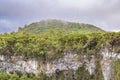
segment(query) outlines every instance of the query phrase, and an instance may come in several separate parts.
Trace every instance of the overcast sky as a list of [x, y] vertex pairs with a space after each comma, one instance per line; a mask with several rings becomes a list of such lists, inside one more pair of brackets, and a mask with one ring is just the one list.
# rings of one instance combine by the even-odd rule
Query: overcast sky
[[120, 0], [0, 0], [0, 33], [15, 31], [16, 30], [20, 27], [24, 26], [25, 24], [29, 24], [33, 22], [42, 20], [51, 19], [56, 19], [68, 21], [76, 22], [93, 24], [94, 25], [108, 31], [120, 31]]

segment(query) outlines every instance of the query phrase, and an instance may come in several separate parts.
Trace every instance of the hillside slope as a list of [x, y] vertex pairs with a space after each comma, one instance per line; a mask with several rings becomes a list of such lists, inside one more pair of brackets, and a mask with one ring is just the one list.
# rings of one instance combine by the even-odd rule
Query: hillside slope
[[33, 33], [37, 34], [45, 32], [53, 31], [57, 32], [58, 31], [64, 33], [72, 33], [76, 32], [81, 33], [86, 33], [99, 32], [103, 32], [105, 31], [93, 25], [89, 24], [78, 23], [68, 22], [57, 20], [45, 20], [47, 21], [42, 21], [33, 23], [29, 25], [24, 26], [23, 28], [19, 28], [18, 32]]

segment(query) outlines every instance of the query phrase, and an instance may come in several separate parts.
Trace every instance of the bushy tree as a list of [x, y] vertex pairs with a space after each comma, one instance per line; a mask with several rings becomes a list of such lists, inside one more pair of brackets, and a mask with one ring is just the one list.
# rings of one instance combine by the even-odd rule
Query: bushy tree
[[7, 80], [19, 80], [19, 76], [14, 72], [11, 76], [10, 74], [10, 79]]

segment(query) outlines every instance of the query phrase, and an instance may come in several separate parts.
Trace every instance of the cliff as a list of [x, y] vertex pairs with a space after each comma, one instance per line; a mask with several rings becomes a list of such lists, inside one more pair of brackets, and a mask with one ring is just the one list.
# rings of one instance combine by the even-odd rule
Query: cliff
[[[97, 68], [101, 70], [102, 73], [101, 74], [103, 77], [102, 79], [102, 76], [99, 80], [114, 80], [114, 72], [113, 63], [119, 59], [120, 59], [120, 54], [109, 51], [109, 49], [108, 48], [104, 48], [104, 50], [103, 48], [99, 54], [99, 59], [100, 57], [99, 61], [98, 60], [95, 55], [88, 56], [90, 57], [90, 59], [86, 56], [88, 55], [81, 55], [74, 53], [70, 52], [64, 53], [63, 57], [60, 58], [56, 60], [43, 62], [41, 61], [36, 60], [35, 58], [29, 59], [26, 60], [21, 57], [23, 56], [7, 56], [1, 55], [0, 58], [0, 72], [5, 71], [9, 74], [13, 73], [15, 71], [20, 75], [24, 74], [25, 73], [30, 74], [28, 75], [33, 74], [38, 75], [38, 73], [42, 72], [46, 74], [48, 76], [52, 76], [59, 75], [58, 73], [62, 71], [64, 72], [62, 73], [64, 78], [71, 77], [72, 75], [72, 78], [78, 79], [79, 75], [80, 76], [78, 72], [77, 74], [77, 70], [82, 67], [84, 67], [85, 70], [89, 72], [89, 75], [89, 76], [85, 76], [83, 77], [88, 77], [91, 75], [95, 75], [94, 76], [93, 78], [86, 78], [90, 80], [92, 79], [97, 80], [98, 77], [99, 76], [101, 75], [99, 74], [97, 75], [95, 70], [97, 69]], [[99, 62], [99, 65], [100, 66], [98, 66], [96, 62], [98, 62]], [[83, 72], [81, 72], [84, 74], [87, 74]], [[96, 79], [95, 77], [96, 76], [97, 76]]]
[[38, 35], [28, 34], [15, 34], [11, 33], [13, 34], [8, 34], [0, 35], [0, 71], [2, 72], [6, 70], [7, 74], [11, 74], [14, 72], [18, 73], [19, 75], [26, 74], [30, 75], [31, 76], [35, 75], [37, 76], [41, 73], [47, 75], [48, 79], [49, 80], [62, 80], [67, 79], [72, 80], [76, 79], [76, 80], [80, 79], [80, 80], [84, 79], [85, 80], [119, 80], [119, 70], [117, 66], [119, 66], [120, 65], [119, 61], [120, 57], [120, 47], [119, 49], [120, 43], [120, 33], [102, 33], [82, 34], [77, 33], [69, 34], [63, 34], [59, 33], [55, 34], [42, 34]]

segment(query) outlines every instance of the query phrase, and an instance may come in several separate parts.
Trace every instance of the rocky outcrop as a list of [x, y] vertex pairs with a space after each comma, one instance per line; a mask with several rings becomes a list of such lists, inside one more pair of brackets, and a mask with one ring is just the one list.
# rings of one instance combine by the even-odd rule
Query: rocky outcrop
[[104, 78], [104, 80], [114, 80], [113, 77], [114, 71], [113, 73], [114, 70], [112, 65], [114, 61], [118, 60], [119, 58], [120, 60], [120, 54], [118, 53], [114, 53], [113, 50], [109, 50], [112, 48], [105, 48], [103, 49], [102, 49], [101, 53], [103, 57], [102, 58], [101, 63], [102, 71]]
[[75, 71], [76, 70], [85, 63], [86, 67], [86, 68], [90, 73], [91, 75], [94, 71], [95, 66], [94, 55], [93, 58], [89, 61], [86, 57], [85, 60], [80, 61], [79, 59], [79, 55], [78, 54], [68, 53], [64, 53], [64, 56], [61, 58], [57, 60], [50, 62], [48, 62], [44, 64], [38, 63], [40, 61], [34, 60], [36, 59], [31, 59], [25, 60], [20, 56], [11, 56], [11, 57], [0, 55], [0, 71], [4, 71], [5, 70], [9, 73], [13, 71], [19, 71], [23, 73], [25, 72], [30, 73], [38, 74], [38, 72], [43, 71], [45, 74], [50, 75], [54, 74], [56, 71], [57, 70], [61, 71], [65, 70], [69, 70], [70, 69]]
[[30, 73], [37, 74], [38, 72], [37, 68], [38, 66], [38, 62], [36, 60], [32, 59], [28, 59], [27, 61], [25, 60], [20, 56], [6, 56], [0, 55], [0, 72], [3, 71], [5, 71], [9, 74], [15, 71], [22, 73], [20, 74], [25, 73]]
[[78, 55], [76, 54], [68, 53], [64, 53], [64, 57], [61, 58], [52, 62], [48, 63], [44, 66], [44, 71], [42, 72], [45, 72], [47, 74], [51, 74], [55, 73], [56, 70], [62, 71], [63, 70], [69, 70], [70, 69], [77, 70], [79, 66], [80, 67], [82, 64], [83, 63], [78, 60]]
[[[42, 71], [43, 72], [49, 76], [50, 76], [56, 73], [57, 69], [59, 71], [67, 71], [72, 70], [73, 74], [75, 74], [75, 72], [73, 71], [75, 71], [80, 67], [84, 65], [85, 69], [90, 73], [90, 75], [94, 74], [94, 73], [96, 66], [95, 60], [96, 60], [94, 55], [90, 55], [91, 59], [88, 59], [86, 55], [79, 56], [81, 55], [73, 53], [68, 52], [70, 53], [64, 53], [64, 56], [63, 57], [56, 60], [47, 62], [43, 64], [43, 63], [34, 59], [28, 59], [26, 60], [24, 59], [20, 56], [8, 56], [0, 55], [0, 72], [5, 71], [9, 74], [14, 71], [17, 71], [23, 73], [32, 73], [36, 75], [40, 72]], [[113, 77], [113, 69], [112, 64], [115, 60], [120, 59], [120, 54], [115, 54], [115, 53], [111, 51], [110, 52], [108, 48], [103, 48], [105, 49], [102, 49], [100, 53], [102, 56], [101, 61], [100, 59], [100, 63], [104, 80], [114, 80]]]

